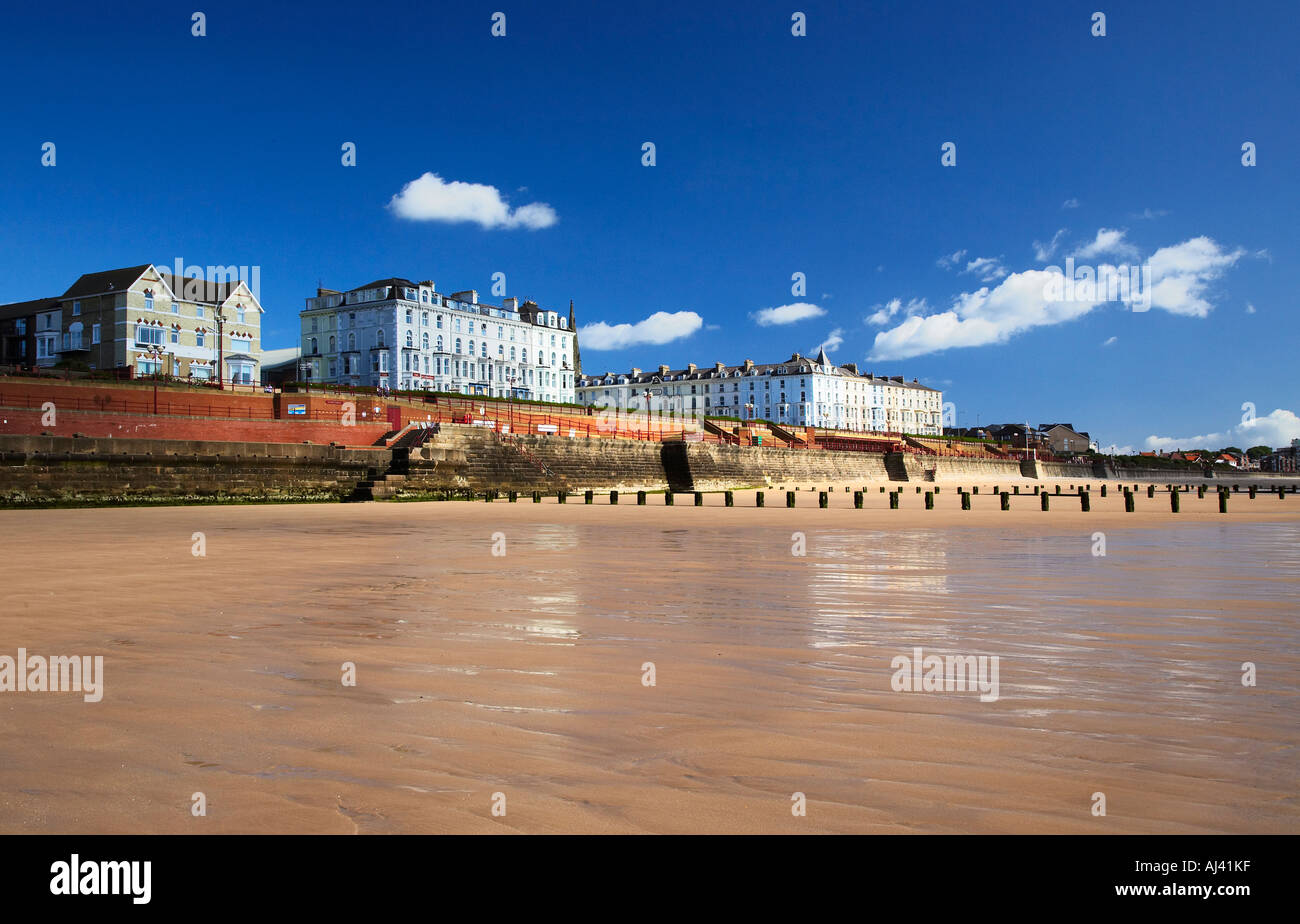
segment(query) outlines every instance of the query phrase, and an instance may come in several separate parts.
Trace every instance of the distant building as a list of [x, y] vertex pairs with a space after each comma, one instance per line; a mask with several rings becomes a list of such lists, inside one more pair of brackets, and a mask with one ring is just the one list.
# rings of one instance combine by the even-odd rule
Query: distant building
[[28, 302], [0, 306], [0, 334], [6, 363], [27, 356], [24, 365], [51, 366], [58, 364], [96, 370], [131, 368], [136, 376], [160, 373], [181, 378], [209, 379], [218, 377], [217, 363], [220, 358], [223, 381], [250, 384], [259, 381], [261, 305], [243, 280], [214, 282], [185, 278], [177, 279], [148, 263], [134, 267], [84, 274], [61, 295]]
[[1040, 424], [1038, 430], [1042, 437], [1043, 442], [1048, 446], [1054, 454], [1061, 455], [1081, 454], [1088, 452], [1092, 442], [1089, 435], [1086, 431], [1076, 431], [1071, 423], [1054, 423], [1052, 424]]
[[865, 432], [904, 432], [923, 435], [940, 435], [942, 428], [942, 392], [899, 376], [885, 377], [860, 372], [855, 364], [834, 365], [822, 350], [815, 359], [795, 353], [785, 362], [759, 364], [749, 360], [733, 367], [720, 362], [704, 368], [691, 364], [680, 370], [661, 365], [653, 373], [634, 368], [627, 372], [582, 376], [578, 388], [579, 401], [585, 405], [635, 410], [672, 411], [685, 415], [767, 420], [790, 426], [811, 426]]
[[1024, 448], [1044, 445], [1043, 434], [1039, 430], [1031, 428], [1026, 424], [1020, 423], [1010, 423], [998, 425], [992, 425], [987, 428], [990, 437], [999, 442], [1010, 444], [1014, 448]]
[[571, 302], [569, 315], [541, 308], [534, 302], [507, 297], [500, 306], [480, 303], [477, 291], [469, 290], [446, 295], [437, 292], [432, 281], [416, 282], [392, 276], [345, 292], [320, 288], [300, 314], [304, 378], [309, 381], [408, 390], [425, 390], [570, 403], [575, 401], [577, 344]]
[[1292, 473], [1298, 472], [1297, 457], [1300, 452], [1300, 438], [1292, 440], [1290, 447], [1281, 447], [1260, 459], [1260, 470], [1269, 472]]
[[262, 351], [261, 380], [262, 384], [278, 387], [288, 382], [297, 382], [300, 376], [301, 350], [297, 346], [283, 349]]

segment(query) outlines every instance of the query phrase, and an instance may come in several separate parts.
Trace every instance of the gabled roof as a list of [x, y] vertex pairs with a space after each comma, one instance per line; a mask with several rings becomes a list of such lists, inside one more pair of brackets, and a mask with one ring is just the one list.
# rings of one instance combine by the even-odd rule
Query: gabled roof
[[153, 264], [145, 264], [137, 266], [84, 274], [60, 297], [64, 299], [96, 295], [128, 290]]
[[219, 282], [210, 282], [196, 277], [183, 277], [177, 278], [165, 272], [160, 272], [161, 277], [178, 299], [216, 305], [226, 300], [231, 290], [237, 286], [239, 281]]
[[579, 387], [593, 387], [604, 383], [604, 379], [612, 377], [616, 381], [621, 378], [626, 379], [628, 384], [655, 384], [661, 381], [695, 381], [743, 376], [798, 376], [812, 374], [835, 376], [872, 384], [879, 383], [887, 386], [934, 393], [939, 390], [915, 382], [907, 383], [902, 376], [884, 377], [868, 373], [856, 372], [849, 368], [831, 365], [828, 360], [822, 365], [817, 365], [825, 356], [824, 349], [817, 361], [795, 352], [787, 361], [776, 363], [756, 363], [748, 365], [724, 366], [719, 370], [714, 366], [691, 369], [671, 369], [662, 374], [658, 369], [648, 372], [632, 371], [581, 376], [577, 381]]

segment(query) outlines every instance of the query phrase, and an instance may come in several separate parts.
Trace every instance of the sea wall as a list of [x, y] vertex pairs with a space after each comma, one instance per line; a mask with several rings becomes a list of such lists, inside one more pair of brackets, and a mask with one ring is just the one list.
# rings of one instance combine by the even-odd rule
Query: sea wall
[[921, 465], [926, 468], [934, 468], [936, 481], [950, 480], [966, 478], [975, 481], [990, 479], [1005, 480], [1018, 478], [1024, 476], [1019, 460], [977, 459], [938, 456], [940, 457], [921, 457]]
[[883, 455], [877, 453], [798, 450], [703, 443], [664, 443], [667, 476], [673, 490], [713, 490], [755, 485], [806, 484], [822, 482], [852, 485], [889, 479]]
[[399, 496], [416, 496], [450, 490], [548, 491], [619, 490], [661, 490], [667, 487], [661, 444], [655, 442], [582, 437], [524, 436], [502, 440], [487, 429], [444, 425], [442, 434], [412, 452], [403, 488], [398, 492]]
[[386, 468], [391, 454], [386, 451], [300, 444], [170, 440], [112, 439], [0, 435], [0, 507], [246, 501], [340, 500], [372, 470]]
[[[264, 442], [0, 435], [0, 507], [250, 501], [334, 501], [349, 497], [425, 498], [461, 491], [544, 491], [718, 490], [751, 486], [860, 486], [868, 483], [935, 480], [988, 484], [1028, 477], [1059, 478], [1081, 482], [1102, 480], [1092, 466], [1006, 461], [894, 454], [796, 450], [716, 444], [534, 436], [503, 440], [487, 429], [444, 425], [443, 432], [421, 447], [407, 450]], [[1199, 472], [1112, 468], [1108, 477], [1125, 483], [1188, 484], [1206, 480]], [[1216, 474], [1216, 482], [1300, 484], [1300, 475]]]

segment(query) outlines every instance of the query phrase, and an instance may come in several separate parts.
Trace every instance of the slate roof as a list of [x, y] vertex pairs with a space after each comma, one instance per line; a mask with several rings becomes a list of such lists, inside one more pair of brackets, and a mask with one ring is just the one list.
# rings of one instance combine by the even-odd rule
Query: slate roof
[[815, 372], [871, 382], [879, 381], [894, 386], [936, 393], [940, 390], [912, 382], [906, 382], [903, 376], [879, 376], [869, 373], [860, 373], [844, 366], [832, 366], [823, 349], [816, 360], [795, 352], [788, 360], [778, 363], [755, 363], [749, 366], [742, 365], [724, 366], [720, 372], [715, 366], [691, 369], [672, 369], [662, 372], [658, 369], [649, 371], [584, 375], [578, 382], [579, 387], [593, 387], [603, 384], [606, 377], [627, 378], [627, 384], [657, 384], [668, 381], [693, 381], [754, 376], [811, 374]]

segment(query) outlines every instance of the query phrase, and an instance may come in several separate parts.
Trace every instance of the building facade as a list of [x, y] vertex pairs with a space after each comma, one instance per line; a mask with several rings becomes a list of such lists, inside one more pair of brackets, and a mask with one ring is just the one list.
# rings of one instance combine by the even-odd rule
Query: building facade
[[[244, 281], [213, 282], [173, 276], [148, 263], [139, 266], [85, 274], [60, 296], [0, 307], [0, 318], [25, 312], [23, 328], [31, 330], [31, 360], [23, 365], [52, 366], [59, 364], [92, 370], [131, 368], [138, 376], [160, 373], [174, 377], [204, 380], [217, 378], [219, 361], [222, 381], [253, 385], [259, 381], [262, 306]], [[6, 356], [14, 344], [5, 337]]]
[[301, 313], [302, 370], [306, 381], [407, 390], [424, 390], [567, 403], [575, 403], [577, 346], [571, 305], [569, 316], [539, 307], [535, 302], [506, 298], [500, 306], [481, 303], [474, 289], [445, 295], [438, 292], [432, 281], [417, 282], [395, 277], [375, 281], [350, 291], [319, 289]]
[[1271, 453], [1262, 457], [1259, 461], [1260, 470], [1278, 473], [1295, 473], [1300, 470], [1300, 438], [1292, 440], [1289, 447], [1278, 447]]
[[885, 377], [860, 372], [854, 363], [834, 365], [822, 350], [815, 360], [796, 353], [783, 363], [758, 364], [749, 359], [736, 367], [718, 363], [704, 369], [692, 364], [676, 371], [663, 364], [650, 374], [634, 367], [630, 372], [581, 377], [578, 389], [580, 404], [643, 411], [672, 411], [686, 415], [768, 420], [788, 426], [811, 426], [863, 432], [937, 435], [942, 432], [943, 392], [897, 376]]
[[54, 297], [0, 306], [0, 364], [24, 367], [53, 364], [54, 359], [37, 363], [38, 343], [37, 332], [39, 320], [43, 334], [41, 349], [43, 353], [49, 349], [49, 336], [57, 337], [59, 302]]
[[1060, 455], [1072, 455], [1088, 453], [1095, 445], [1087, 431], [1077, 431], [1071, 423], [1049, 423], [1040, 425], [1038, 429], [1044, 441], [1053, 453]]

